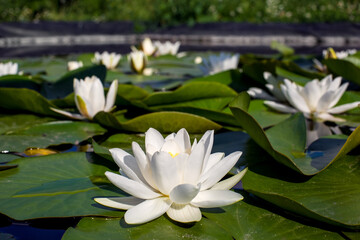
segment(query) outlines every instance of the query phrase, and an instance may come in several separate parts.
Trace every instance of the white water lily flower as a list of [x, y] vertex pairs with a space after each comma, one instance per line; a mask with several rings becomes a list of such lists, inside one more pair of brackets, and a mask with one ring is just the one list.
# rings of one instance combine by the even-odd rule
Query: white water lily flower
[[324, 58], [326, 59], [329, 58], [339, 59], [343, 59], [351, 55], [355, 54], [358, 51], [355, 49], [348, 49], [340, 51], [335, 52], [333, 48], [327, 48], [329, 49], [324, 49], [322, 53]]
[[225, 180], [219, 182], [237, 162], [242, 152], [235, 152], [224, 158], [224, 153], [211, 153], [213, 143], [214, 131], [207, 131], [198, 143], [195, 139], [192, 146], [187, 131], [183, 129], [164, 138], [157, 130], [150, 128], [145, 134], [145, 153], [136, 141], [132, 143], [133, 156], [118, 148], [109, 149], [120, 170], [121, 175], [106, 171], [105, 175], [114, 185], [133, 196], [127, 197], [95, 198], [96, 202], [105, 206], [120, 209], [127, 210], [124, 216], [125, 220], [128, 224], [139, 224], [147, 222], [159, 217], [165, 213], [172, 219], [179, 222], [191, 222], [200, 221], [202, 216], [199, 208], [208, 208], [219, 207], [231, 204], [243, 199], [242, 195], [230, 190], [245, 174], [245, 170]]
[[9, 75], [13, 75], [18, 74], [18, 64], [16, 63], [9, 62], [5, 63], [0, 63], [0, 76]]
[[343, 119], [335, 117], [331, 114], [339, 114], [359, 106], [360, 101], [346, 104], [334, 107], [345, 92], [348, 85], [348, 83], [342, 84], [340, 87], [341, 81], [341, 77], [338, 77], [332, 80], [332, 75], [329, 75], [320, 81], [316, 79], [309, 82], [303, 87], [296, 84], [287, 79], [286, 78], [281, 86], [282, 91], [288, 101], [292, 107], [271, 101], [265, 101], [264, 104], [278, 111], [288, 113], [303, 112], [306, 118], [324, 121], [344, 121]]
[[204, 58], [201, 65], [199, 65], [201, 71], [206, 75], [211, 75], [224, 71], [232, 69], [237, 69], [237, 68], [239, 61], [239, 54], [232, 55], [232, 54], [221, 52], [220, 55], [212, 55], [207, 58]]
[[155, 40], [154, 45], [156, 48], [156, 50], [155, 55], [158, 56], [170, 54], [171, 55], [176, 55], [179, 49], [181, 43], [178, 41], [174, 43], [169, 42], [171, 41], [167, 41], [164, 43], [159, 42], [161, 41], [156, 41]]
[[72, 113], [57, 109], [51, 108], [54, 111], [74, 119], [92, 119], [98, 112], [103, 111], [108, 112], [113, 109], [116, 98], [117, 91], [118, 85], [118, 81], [116, 80], [113, 81], [110, 87], [105, 100], [104, 90], [101, 80], [95, 76], [87, 77], [83, 80], [74, 79], [74, 88], [75, 102], [80, 114]]
[[147, 63], [147, 58], [143, 51], [142, 51], [134, 49], [133, 50], [128, 56], [128, 58], [131, 67], [134, 72], [141, 74], [145, 68], [145, 67]]
[[117, 66], [122, 56], [119, 54], [114, 53], [116, 52], [109, 53], [106, 51], [102, 52], [104, 53], [95, 52], [94, 58], [92, 60], [93, 63], [97, 64], [101, 64], [105, 65], [107, 69], [115, 69]]
[[141, 48], [144, 53], [146, 56], [150, 56], [154, 54], [156, 50], [156, 48], [154, 44], [152, 43], [151, 39], [147, 37], [147, 38], [144, 39], [141, 44]]
[[71, 71], [75, 70], [79, 68], [83, 67], [83, 62], [81, 61], [70, 61], [66, 64], [68, 65], [68, 70]]
[[254, 87], [250, 88], [247, 92], [251, 97], [273, 101], [278, 101], [283, 102], [287, 101], [280, 87], [283, 82], [283, 78], [279, 77], [275, 77], [269, 72], [264, 72], [263, 74], [264, 78], [268, 83], [265, 85], [268, 89], [273, 95], [273, 96], [270, 95], [265, 91], [263, 89]]

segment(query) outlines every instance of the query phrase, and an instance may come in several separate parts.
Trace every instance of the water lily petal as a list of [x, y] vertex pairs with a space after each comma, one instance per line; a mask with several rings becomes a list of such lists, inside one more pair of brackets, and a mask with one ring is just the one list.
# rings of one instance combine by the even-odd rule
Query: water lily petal
[[166, 213], [172, 219], [178, 222], [188, 223], [189, 222], [196, 222], [200, 221], [202, 217], [200, 209], [189, 204], [179, 204], [173, 203]]
[[328, 91], [320, 98], [318, 103], [316, 107], [316, 112], [321, 112], [326, 111], [329, 107], [329, 105], [331, 101], [334, 97], [335, 93], [334, 91]]
[[205, 190], [207, 191], [202, 191], [198, 193], [198, 194], [191, 202], [192, 205], [203, 208], [209, 208], [220, 207], [232, 204], [243, 199], [243, 197], [241, 194], [228, 190]]
[[201, 189], [202, 190], [208, 189], [214, 185], [224, 177], [236, 163], [240, 157], [242, 153], [243, 152], [237, 151], [236, 151], [224, 158], [206, 172], [200, 177]]
[[311, 110], [315, 110], [322, 93], [321, 94], [321, 90], [319, 86], [319, 82], [317, 81], [311, 81], [307, 83], [306, 84], [304, 87], [304, 96], [307, 103], [307, 104]]
[[82, 120], [86, 119], [86, 117], [82, 116], [82, 115], [74, 113], [72, 113], [58, 109], [57, 109], [50, 107], [51, 110], [63, 115], [73, 119]]
[[343, 78], [340, 77], [336, 77], [330, 84], [330, 85], [327, 90], [330, 91], [334, 91], [338, 90], [341, 83], [341, 79]]
[[142, 174], [142, 175], [148, 184], [152, 187], [156, 189], [156, 184], [152, 175], [152, 172], [150, 168], [150, 164], [149, 160], [142, 149], [141, 148], [138, 143], [134, 142], [132, 144], [133, 155], [134, 154], [137, 164]]
[[203, 141], [202, 141], [197, 144], [197, 145], [186, 160], [185, 160], [183, 176], [183, 182], [186, 183], [197, 184], [203, 168], [203, 163], [205, 155], [205, 147]]
[[179, 174], [177, 164], [174, 163], [176, 163], [169, 153], [165, 152], [156, 152], [153, 156], [153, 157], [150, 164], [154, 179], [157, 187], [163, 194], [168, 195], [170, 194], [170, 192], [174, 187], [180, 183], [181, 179], [182, 176]]
[[289, 113], [296, 113], [297, 111], [297, 110], [289, 106], [275, 102], [271, 101], [264, 101], [264, 104], [269, 107], [280, 112]]
[[341, 105], [331, 109], [326, 112], [333, 114], [338, 114], [348, 111], [357, 107], [360, 107], [360, 101], [355, 102]]
[[179, 185], [178, 185], [172, 189], [169, 196], [172, 201], [178, 204], [186, 204], [188, 203], [199, 193], [200, 189], [200, 185], [196, 186], [191, 184], [181, 184]]
[[349, 83], [346, 83], [344, 84], [339, 88], [335, 90], [335, 94], [332, 100], [331, 100], [329, 105], [328, 108], [331, 108], [336, 105], [341, 98], [342, 96], [345, 92], [347, 88]]
[[238, 183], [242, 178], [245, 174], [247, 172], [248, 168], [245, 168], [245, 169], [241, 171], [237, 174], [231, 177], [219, 182], [212, 187], [211, 186], [211, 190], [228, 190], [230, 189]]
[[[155, 151], [160, 151], [161, 148], [164, 143], [164, 139], [160, 132], [159, 132], [153, 128], [149, 128], [145, 134], [145, 140], [146, 152], [152, 155], [153, 155]], [[151, 152], [149, 148], [148, 150], [148, 145], [150, 145], [150, 144], [155, 147], [151, 150]]]
[[154, 191], [143, 184], [120, 175], [108, 171], [104, 173], [110, 181], [116, 186], [131, 195], [138, 198], [145, 199], [152, 199], [161, 196], [161, 194], [154, 192]]
[[297, 87], [288, 80], [286, 78], [284, 81], [285, 86], [281, 84], [281, 88], [283, 92], [290, 104], [300, 111], [306, 113], [304, 112], [309, 113], [310, 111], [309, 107], [308, 107], [307, 103], [299, 92], [298, 87]]
[[183, 152], [190, 153], [191, 149], [191, 144], [189, 135], [187, 131], [183, 128], [177, 132], [177, 133], [174, 139], [177, 144], [180, 148], [181, 152]]
[[263, 99], [269, 100], [272, 101], [276, 101], [277, 99], [273, 97], [265, 91], [262, 89], [254, 87], [250, 87], [252, 88], [249, 88], [247, 92], [252, 98]]
[[133, 197], [112, 197], [108, 198], [94, 198], [94, 201], [104, 206], [119, 209], [126, 210], [135, 206], [141, 203], [146, 200]]
[[147, 184], [146, 180], [144, 178], [138, 165], [137, 164], [136, 160], [133, 156], [121, 149], [117, 148], [109, 149], [109, 150], [115, 162], [121, 169], [127, 177], [138, 182], [145, 184]]
[[205, 166], [204, 172], [206, 172], [217, 163], [225, 156], [225, 154], [221, 152], [216, 152], [218, 153], [212, 153], [209, 157], [209, 158], [206, 168]]
[[106, 112], [108, 112], [113, 108], [116, 98], [118, 86], [118, 80], [114, 80], [111, 85], [107, 94], [106, 98], [106, 102], [104, 110]]
[[170, 207], [171, 203], [170, 199], [166, 197], [159, 197], [161, 198], [150, 199], [152, 200], [147, 200], [131, 208], [125, 213], [124, 218], [127, 224], [141, 224], [147, 222], [148, 222], [159, 217], [165, 213]]
[[325, 121], [338, 122], [344, 122], [345, 120], [341, 118], [336, 117], [328, 113], [324, 112], [322, 113], [317, 114], [316, 113], [315, 118]]
[[207, 165], [208, 160], [213, 146], [214, 134], [214, 130], [209, 130], [205, 132], [205, 133], [202, 137], [199, 142], [202, 141], [203, 141], [205, 149], [205, 154], [203, 163], [202, 172], [204, 172], [204, 170]]
[[[90, 117], [94, 117], [99, 111], [103, 111], [105, 106], [105, 98], [103, 85], [99, 78], [92, 76], [93, 84], [92, 84], [90, 92], [89, 99], [84, 99], [88, 101], [88, 102], [87, 106]], [[90, 99], [91, 97], [91, 101]]]

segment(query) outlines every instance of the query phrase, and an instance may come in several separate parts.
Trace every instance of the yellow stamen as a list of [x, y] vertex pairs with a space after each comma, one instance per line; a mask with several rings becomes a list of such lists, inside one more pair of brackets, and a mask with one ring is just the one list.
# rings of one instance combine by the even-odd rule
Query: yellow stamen
[[175, 158], [178, 154], [179, 156], [179, 153], [174, 154], [170, 152], [168, 153], [173, 157], [171, 158]]

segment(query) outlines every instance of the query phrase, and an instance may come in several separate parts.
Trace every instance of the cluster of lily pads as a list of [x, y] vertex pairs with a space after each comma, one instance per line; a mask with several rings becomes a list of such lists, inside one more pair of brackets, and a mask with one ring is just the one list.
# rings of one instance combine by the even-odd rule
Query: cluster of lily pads
[[360, 150], [360, 53], [355, 51], [339, 52], [327, 48], [322, 56], [297, 56], [287, 47], [275, 44], [280, 54], [266, 55], [196, 52], [178, 52], [180, 44], [153, 42], [147, 38], [125, 58], [116, 53], [90, 53], [77, 56], [15, 59], [0, 65], [0, 209], [1, 217], [21, 221], [31, 221], [35, 219], [82, 217], [77, 225], [67, 229], [62, 239], [142, 239], [183, 239], [357, 239], [360, 235]]

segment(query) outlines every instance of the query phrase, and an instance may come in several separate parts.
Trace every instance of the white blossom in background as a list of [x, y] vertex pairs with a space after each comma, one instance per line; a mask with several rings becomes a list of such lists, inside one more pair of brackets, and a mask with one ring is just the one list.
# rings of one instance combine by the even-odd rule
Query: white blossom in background
[[156, 46], [152, 43], [151, 39], [147, 37], [147, 38], [144, 39], [141, 44], [141, 49], [144, 53], [147, 56], [151, 56], [155, 53], [156, 49]]
[[59, 109], [51, 108], [54, 111], [61, 114], [71, 118], [80, 120], [87, 119], [92, 119], [97, 113], [101, 111], [110, 112], [114, 107], [114, 103], [115, 103], [118, 85], [118, 81], [116, 80], [113, 81], [110, 87], [105, 100], [104, 90], [101, 80], [95, 76], [87, 77], [83, 80], [74, 79], [74, 88], [75, 102], [80, 114], [72, 113], [64, 111]]
[[224, 153], [219, 152], [211, 154], [214, 135], [214, 131], [207, 131], [198, 143], [196, 139], [192, 145], [187, 131], [183, 129], [164, 138], [157, 130], [150, 128], [145, 134], [145, 153], [136, 141], [132, 143], [133, 156], [121, 149], [117, 148], [110, 149], [111, 154], [120, 169], [120, 175], [108, 171], [104, 174], [117, 187], [132, 196], [126, 197], [101, 197], [93, 199], [98, 203], [108, 207], [127, 210], [124, 216], [125, 221], [129, 224], [141, 224], [159, 217], [165, 213], [172, 219], [179, 222], [191, 222], [200, 221], [202, 217], [200, 208], [209, 208], [225, 206], [243, 199], [240, 194], [230, 190], [245, 174], [246, 169], [225, 180], [220, 181], [236, 163], [242, 153], [237, 151], [224, 158]]
[[77, 69], [83, 67], [83, 62], [81, 61], [69, 61], [67, 64], [69, 72], [70, 71], [72, 71]]
[[211, 75], [224, 71], [232, 69], [237, 69], [237, 68], [239, 61], [239, 54], [235, 54], [233, 55], [229, 53], [226, 53], [222, 52], [218, 55], [212, 55], [207, 58], [203, 58], [201, 63], [203, 64], [199, 65], [201, 71], [206, 75]]
[[311, 120], [307, 120], [306, 123], [306, 130], [307, 128], [306, 135], [307, 139], [306, 140], [306, 146], [308, 146], [312, 143], [318, 139], [322, 137], [331, 135], [336, 134], [342, 134], [342, 133], [339, 127], [337, 126], [332, 127], [328, 126], [323, 122], [320, 122]]
[[264, 72], [263, 75], [264, 79], [268, 82], [265, 84], [266, 88], [271, 92], [273, 96], [272, 96], [265, 91], [263, 89], [254, 87], [250, 88], [247, 92], [250, 96], [254, 98], [263, 99], [267, 100], [274, 101], [286, 102], [286, 98], [282, 92], [281, 87], [280, 87], [283, 82], [283, 78], [278, 76], [279, 77], [275, 77], [269, 72]]
[[128, 55], [128, 59], [130, 64], [131, 69], [135, 72], [141, 75], [146, 66], [147, 62], [147, 58], [143, 51], [135, 49], [133, 49], [133, 51]]
[[338, 102], [346, 90], [348, 83], [341, 84], [341, 77], [338, 77], [333, 80], [331, 75], [329, 75], [320, 81], [316, 79], [309, 82], [303, 87], [296, 84], [286, 79], [284, 80], [284, 84], [281, 85], [281, 89], [284, 95], [291, 106], [271, 101], [265, 101], [264, 104], [273, 109], [282, 112], [288, 113], [303, 112], [306, 118], [321, 121], [325, 121], [340, 122], [345, 120], [334, 116], [331, 114], [339, 114], [360, 106], [360, 101], [346, 104], [335, 107]]
[[106, 51], [102, 52], [104, 53], [95, 52], [94, 57], [92, 60], [93, 63], [97, 64], [101, 64], [105, 65], [107, 69], [115, 69], [119, 63], [120, 60], [122, 56], [121, 55], [114, 52], [110, 53], [109, 53]]
[[18, 74], [18, 64], [16, 63], [9, 62], [5, 63], [0, 63], [0, 76], [9, 75], [14, 75]]
[[327, 59], [328, 58], [343, 59], [347, 57], [356, 53], [358, 51], [355, 49], [348, 49], [340, 51], [334, 51], [333, 48], [330, 48], [322, 50], [323, 58]]
[[202, 57], [198, 56], [196, 58], [195, 56], [194, 63], [197, 64], [201, 64], [203, 60]]
[[181, 44], [179, 41], [174, 42], [176, 43], [169, 42], [171, 41], [167, 41], [164, 43], [159, 42], [161, 41], [156, 41], [155, 40], [154, 45], [156, 48], [156, 50], [155, 55], [158, 56], [171, 54], [169, 55], [176, 55], [178, 52], [179, 48]]

